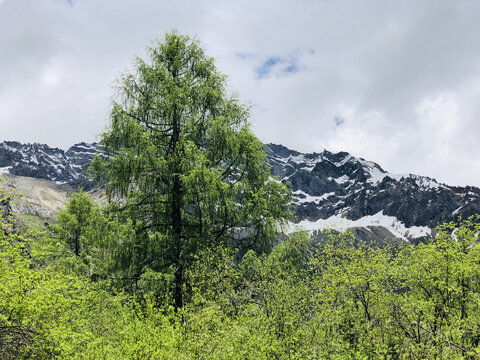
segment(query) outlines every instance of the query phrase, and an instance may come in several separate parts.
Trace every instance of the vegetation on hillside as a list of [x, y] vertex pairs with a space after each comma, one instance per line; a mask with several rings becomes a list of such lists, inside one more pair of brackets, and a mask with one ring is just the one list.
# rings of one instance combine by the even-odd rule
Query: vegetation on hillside
[[480, 260], [478, 237], [480, 226], [469, 219], [458, 225], [448, 223], [440, 227], [437, 236], [426, 244], [374, 248], [355, 245], [351, 234], [332, 233], [327, 241], [315, 244], [306, 233], [296, 233], [268, 254], [258, 255], [253, 251], [246, 252], [240, 261], [231, 248], [217, 246], [199, 251], [185, 275], [191, 288], [182, 309], [175, 311], [173, 299], [167, 286], [163, 297], [157, 297], [163, 279], [142, 278], [138, 293], [125, 293], [115, 279], [96, 276], [99, 260], [109, 267], [101, 244], [83, 243], [80, 257], [75, 255], [75, 247], [48, 233], [15, 234], [9, 231], [1, 231], [0, 267], [0, 356], [5, 359], [31, 358], [122, 359], [352, 359], [364, 358], [379, 359], [449, 359], [478, 358], [480, 354]]

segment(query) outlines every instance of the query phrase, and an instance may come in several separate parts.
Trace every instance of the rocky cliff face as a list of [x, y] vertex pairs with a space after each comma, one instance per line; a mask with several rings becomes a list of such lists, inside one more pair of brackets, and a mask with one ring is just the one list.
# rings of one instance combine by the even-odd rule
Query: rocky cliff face
[[51, 148], [43, 144], [22, 144], [18, 142], [10, 141], [0, 143], [0, 172], [21, 176], [50, 180], [60, 184], [67, 183], [88, 184], [84, 172], [87, 166], [95, 154], [98, 150], [98, 144], [88, 144], [84, 143], [76, 144], [66, 151], [56, 148]]
[[[270, 144], [265, 147], [272, 170], [272, 174], [285, 183], [289, 183], [295, 197], [295, 216], [291, 228], [297, 225], [311, 231], [327, 228], [342, 230], [353, 228], [358, 237], [371, 241], [380, 241], [387, 236], [405, 241], [417, 241], [430, 235], [435, 226], [446, 221], [454, 220], [459, 216], [464, 218], [480, 212], [480, 189], [475, 187], [454, 187], [439, 183], [431, 178], [415, 175], [396, 175], [386, 172], [377, 164], [360, 158], [356, 158], [345, 152], [334, 153], [328, 152], [303, 154], [279, 145]], [[91, 184], [84, 174], [86, 167], [99, 149], [98, 144], [79, 143], [66, 151], [41, 144], [23, 144], [16, 142], [0, 142], [0, 172], [49, 180], [61, 184], [65, 184], [75, 187], [89, 188]]]
[[362, 233], [369, 232], [372, 238], [385, 235], [385, 230], [397, 238], [412, 241], [428, 236], [437, 225], [446, 221], [456, 220], [460, 216], [464, 218], [480, 212], [480, 189], [475, 187], [454, 187], [439, 183], [434, 179], [416, 175], [397, 175], [386, 172], [377, 164], [360, 158], [356, 158], [345, 152], [334, 153], [328, 152], [303, 154], [279, 145], [270, 144], [266, 147], [273, 173], [284, 183], [289, 182], [292, 190], [296, 196], [296, 222], [311, 230], [324, 227], [333, 227], [342, 230], [350, 227], [362, 229]]

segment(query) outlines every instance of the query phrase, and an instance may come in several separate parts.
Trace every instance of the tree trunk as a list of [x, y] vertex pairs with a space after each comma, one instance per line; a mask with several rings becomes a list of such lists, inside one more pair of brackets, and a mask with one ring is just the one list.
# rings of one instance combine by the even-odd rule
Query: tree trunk
[[[172, 211], [171, 215], [172, 231], [172, 235], [174, 243], [175, 255], [175, 262], [176, 268], [174, 276], [175, 276], [174, 301], [176, 310], [183, 307], [183, 256], [182, 252], [183, 248], [182, 237], [182, 220], [181, 207], [182, 183], [179, 174], [179, 164], [175, 163], [173, 171], [172, 198]], [[179, 161], [176, 152], [180, 134], [180, 124], [179, 113], [176, 106], [174, 106], [173, 113], [173, 117], [171, 145], [174, 161]], [[176, 78], [178, 74], [175, 73], [172, 75]]]
[[80, 247], [79, 240], [79, 236], [75, 235], [74, 240], [74, 254], [77, 256], [79, 256]]
[[175, 287], [174, 292], [175, 308], [177, 309], [183, 307], [183, 273], [182, 248], [183, 250], [182, 241], [182, 230], [181, 207], [180, 199], [181, 195], [181, 182], [177, 174], [175, 175], [173, 181], [172, 206], [172, 221], [173, 239], [175, 243], [175, 260], [176, 264], [175, 277]]
[[183, 265], [180, 264], [175, 273], [175, 284], [174, 299], [175, 309], [179, 309], [183, 307]]

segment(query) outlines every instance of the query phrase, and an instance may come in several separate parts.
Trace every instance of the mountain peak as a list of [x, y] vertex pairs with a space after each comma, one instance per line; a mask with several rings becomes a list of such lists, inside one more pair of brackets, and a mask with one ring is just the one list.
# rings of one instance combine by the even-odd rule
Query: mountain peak
[[[463, 188], [444, 185], [429, 177], [410, 174], [406, 175], [391, 174], [375, 163], [361, 158], [357, 158], [346, 152], [333, 153], [325, 150], [320, 154], [315, 153], [305, 154], [283, 147], [278, 151], [278, 144], [273, 151], [269, 152], [269, 160], [272, 167], [272, 173], [285, 183], [289, 182], [296, 199], [296, 222], [310, 229], [323, 225], [337, 223], [341, 228], [348, 224], [353, 226], [363, 222], [367, 227], [373, 224], [391, 224], [390, 233], [395, 234], [395, 228], [405, 228], [405, 239], [413, 240], [420, 234], [425, 234], [425, 229], [432, 229], [442, 222], [454, 220], [459, 216], [466, 217], [480, 212], [480, 189], [473, 187]], [[398, 223], [392, 222], [391, 218], [395, 218]], [[384, 220], [378, 220], [383, 216]]]
[[97, 150], [97, 145], [82, 143], [75, 145], [66, 152], [58, 148], [52, 148], [45, 144], [33, 143], [24, 144], [14, 141], [6, 141], [0, 144], [0, 171], [4, 173], [9, 173], [14, 175], [31, 177], [49, 180], [59, 183], [72, 183], [84, 179], [83, 172]]

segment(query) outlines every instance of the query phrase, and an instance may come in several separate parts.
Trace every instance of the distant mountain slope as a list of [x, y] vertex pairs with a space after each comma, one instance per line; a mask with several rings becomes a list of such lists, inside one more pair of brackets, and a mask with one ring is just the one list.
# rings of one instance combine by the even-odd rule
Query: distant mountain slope
[[[311, 232], [318, 229], [331, 228], [342, 230], [353, 227], [358, 237], [371, 241], [381, 241], [385, 236], [405, 241], [417, 241], [430, 235], [435, 226], [446, 221], [454, 220], [459, 216], [464, 218], [480, 212], [480, 189], [475, 187], [456, 187], [438, 183], [435, 179], [416, 175], [394, 175], [383, 170], [378, 164], [354, 157], [345, 152], [334, 153], [328, 152], [304, 154], [287, 148], [281, 145], [269, 144], [265, 147], [272, 170], [272, 174], [285, 183], [289, 182], [295, 197], [295, 218], [291, 228], [298, 224]], [[79, 143], [66, 151], [41, 144], [22, 144], [18, 142], [0, 142], [0, 172], [48, 180], [70, 186], [87, 188], [91, 185], [83, 173], [93, 156], [99, 149], [98, 144]]]
[[59, 184], [87, 184], [84, 174], [86, 167], [92, 159], [94, 154], [98, 151], [98, 144], [79, 143], [71, 147], [66, 151], [56, 148], [51, 148], [47, 145], [41, 144], [23, 144], [13, 141], [7, 141], [0, 144], [0, 172], [21, 176], [31, 177], [53, 181]]
[[438, 224], [455, 219], [459, 216], [464, 218], [480, 212], [480, 189], [475, 187], [454, 187], [439, 183], [434, 179], [416, 175], [394, 175], [383, 170], [378, 164], [354, 157], [345, 152], [333, 153], [325, 150], [321, 153], [302, 154], [280, 145], [269, 144], [266, 148], [272, 168], [272, 173], [280, 178], [282, 182], [290, 182], [292, 190], [297, 198], [296, 222], [311, 230], [324, 227], [343, 229], [350, 227], [368, 229], [375, 238], [375, 232], [385, 233], [377, 228], [386, 229], [397, 238], [410, 241], [427, 236]]
[[63, 208], [68, 199], [68, 192], [73, 191], [73, 188], [67, 185], [60, 185], [48, 180], [14, 175], [9, 174], [7, 179], [0, 184], [3, 189], [10, 194], [21, 194], [21, 196], [14, 196], [13, 200], [10, 207], [15, 213], [33, 215], [42, 219], [43, 221], [50, 222], [54, 220], [59, 210]]

